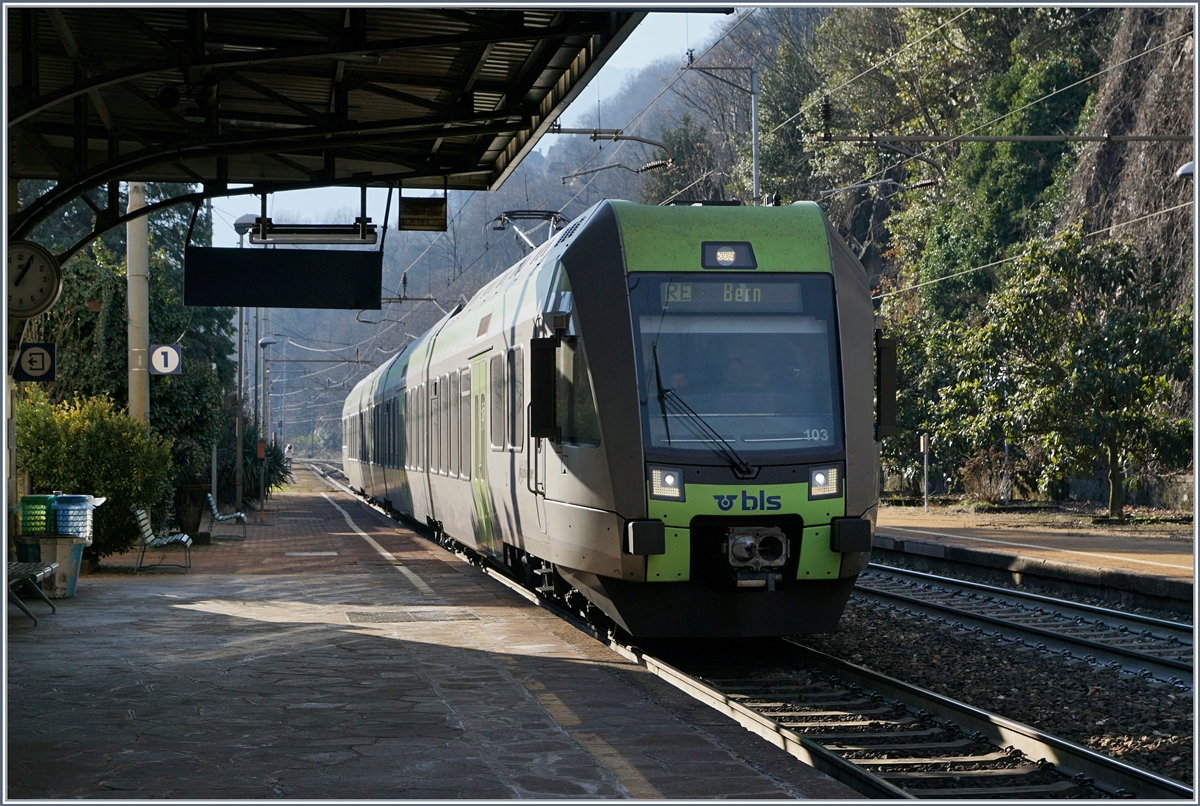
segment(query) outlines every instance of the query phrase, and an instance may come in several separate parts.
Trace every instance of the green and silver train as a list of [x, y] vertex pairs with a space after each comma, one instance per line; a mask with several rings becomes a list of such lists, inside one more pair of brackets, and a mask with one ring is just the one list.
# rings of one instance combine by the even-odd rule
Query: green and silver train
[[359, 383], [345, 401], [343, 465], [353, 488], [394, 511], [496, 561], [543, 590], [583, 597], [633, 637], [750, 637], [834, 630], [858, 573], [867, 565], [877, 508], [880, 436], [894, 425], [894, 346], [878, 337], [865, 271], [813, 202], [779, 207], [688, 206], [660, 207], [605, 200], [583, 214]]

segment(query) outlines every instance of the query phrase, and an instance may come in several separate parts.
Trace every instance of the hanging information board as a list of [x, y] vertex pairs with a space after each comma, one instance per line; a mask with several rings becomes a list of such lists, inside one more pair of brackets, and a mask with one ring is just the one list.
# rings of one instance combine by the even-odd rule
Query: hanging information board
[[447, 197], [401, 197], [399, 204], [400, 221], [399, 230], [434, 231], [442, 232], [447, 230]]
[[188, 246], [185, 253], [184, 301], [187, 306], [227, 306], [367, 310], [381, 310], [382, 254], [378, 250], [226, 248], [198, 247]]

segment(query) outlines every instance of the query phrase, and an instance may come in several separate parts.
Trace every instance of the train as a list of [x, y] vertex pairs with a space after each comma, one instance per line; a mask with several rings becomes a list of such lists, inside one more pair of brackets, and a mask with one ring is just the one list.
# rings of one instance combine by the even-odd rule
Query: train
[[605, 199], [577, 217], [358, 383], [344, 401], [342, 468], [355, 492], [473, 552], [548, 594], [574, 598], [631, 636], [653, 638], [760, 637], [834, 631], [858, 574], [868, 565], [878, 505], [880, 440], [895, 428], [895, 345], [878, 331], [867, 274], [853, 252], [813, 201], [770, 207], [717, 205], [657, 206]]

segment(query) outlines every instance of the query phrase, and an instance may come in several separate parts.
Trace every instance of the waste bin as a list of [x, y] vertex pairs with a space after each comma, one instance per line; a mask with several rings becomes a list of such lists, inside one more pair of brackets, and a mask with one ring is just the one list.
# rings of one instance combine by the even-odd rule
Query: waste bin
[[[17, 537], [18, 560], [22, 562], [42, 562], [59, 564], [53, 575], [40, 585], [49, 598], [69, 598], [74, 596], [84, 548], [92, 543], [92, 510], [107, 499], [83, 495], [64, 495], [57, 493], [52, 496], [24, 496], [19, 504], [22, 515], [22, 534]], [[37, 530], [30, 534], [27, 523]], [[28, 521], [25, 517], [27, 510], [32, 516]], [[25, 502], [35, 498], [26, 509]]]
[[87, 545], [91, 545], [93, 538], [93, 510], [105, 502], [106, 498], [87, 495], [61, 495], [56, 497], [55, 510], [56, 530], [58, 534], [69, 535], [87, 538]]
[[25, 495], [20, 500], [17, 506], [21, 527], [20, 532], [26, 535], [53, 532], [55, 527], [54, 515], [57, 496], [53, 495]]

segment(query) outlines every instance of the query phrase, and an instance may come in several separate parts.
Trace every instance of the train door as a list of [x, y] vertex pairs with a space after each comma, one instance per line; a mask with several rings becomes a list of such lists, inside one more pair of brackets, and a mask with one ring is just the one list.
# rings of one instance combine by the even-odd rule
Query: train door
[[489, 387], [487, 359], [478, 359], [471, 364], [472, 416], [472, 455], [473, 471], [471, 479], [472, 495], [474, 503], [475, 535], [478, 548], [498, 556], [501, 551], [495, 508], [488, 481], [489, 445], [488, 432], [489, 406], [488, 393]]
[[[544, 438], [536, 438], [529, 434], [527, 438], [528, 442], [528, 488], [533, 494], [539, 529], [541, 533], [546, 534], [546, 519], [545, 510], [547, 445]], [[526, 421], [528, 424], [528, 406], [526, 412]], [[529, 429], [526, 429], [528, 435]]]

